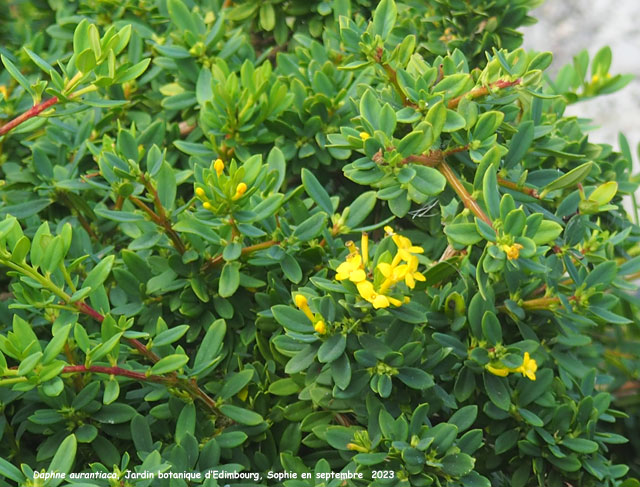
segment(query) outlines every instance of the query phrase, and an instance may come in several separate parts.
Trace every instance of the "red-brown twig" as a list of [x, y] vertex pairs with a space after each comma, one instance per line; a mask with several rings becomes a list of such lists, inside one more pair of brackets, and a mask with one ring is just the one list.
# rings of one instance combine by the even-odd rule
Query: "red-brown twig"
[[448, 108], [452, 109], [456, 108], [462, 99], [466, 97], [475, 98], [488, 95], [490, 93], [490, 89], [500, 89], [520, 84], [522, 80], [519, 78], [513, 81], [499, 80], [490, 84], [489, 87], [484, 86], [482, 87], [476, 88], [464, 94], [457, 97], [451, 99], [448, 103]]
[[14, 128], [26, 121], [32, 118], [38, 116], [42, 112], [54, 105], [58, 102], [58, 97], [53, 97], [35, 105], [30, 109], [12, 120], [8, 122], [0, 128], [0, 136], [4, 135]]

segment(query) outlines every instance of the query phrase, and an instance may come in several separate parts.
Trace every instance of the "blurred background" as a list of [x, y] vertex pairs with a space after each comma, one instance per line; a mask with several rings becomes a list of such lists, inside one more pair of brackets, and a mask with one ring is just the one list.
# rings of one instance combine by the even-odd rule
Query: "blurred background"
[[[640, 2], [636, 0], [548, 0], [529, 15], [540, 19], [536, 25], [523, 28], [525, 48], [540, 51], [551, 51], [554, 55], [554, 61], [550, 70], [553, 75], [563, 66], [573, 61], [573, 56], [587, 48], [591, 58], [602, 46], [609, 45], [613, 53], [611, 74], [632, 74], [637, 77], [620, 92], [570, 105], [566, 114], [592, 119], [597, 128], [593, 131], [591, 139], [595, 142], [607, 142], [618, 148], [618, 132], [622, 131], [626, 136], [634, 153], [640, 139], [640, 22]], [[640, 169], [636, 158], [636, 168]]]

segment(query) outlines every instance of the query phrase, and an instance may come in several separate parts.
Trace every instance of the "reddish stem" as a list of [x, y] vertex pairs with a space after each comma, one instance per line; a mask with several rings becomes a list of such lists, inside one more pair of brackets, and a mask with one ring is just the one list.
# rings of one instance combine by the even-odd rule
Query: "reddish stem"
[[526, 194], [532, 197], [539, 199], [539, 195], [536, 189], [519, 185], [516, 183], [505, 179], [498, 176], [498, 184], [506, 188]]
[[438, 168], [445, 177], [452, 188], [461, 199], [466, 207], [473, 212], [475, 216], [482, 220], [493, 228], [493, 224], [491, 220], [484, 212], [478, 203], [472, 197], [447, 163], [443, 159], [438, 166]]
[[0, 128], [0, 136], [4, 135], [14, 128], [26, 121], [32, 118], [38, 116], [42, 112], [52, 106], [58, 102], [58, 97], [53, 97], [36, 105], [35, 105], [30, 109], [7, 123]]
[[476, 88], [464, 94], [449, 100], [448, 104], [448, 108], [452, 109], [456, 108], [462, 99], [468, 96], [472, 98], [476, 98], [490, 94], [490, 88], [500, 89], [520, 84], [521, 80], [520, 78], [513, 81], [499, 80], [495, 82], [490, 84], [489, 87], [484, 86], [482, 87]]
[[116, 375], [130, 378], [142, 381], [149, 381], [161, 383], [166, 383], [171, 382], [169, 378], [157, 375], [146, 375], [145, 373], [133, 371], [119, 367], [93, 366], [86, 367], [85, 365], [73, 365], [64, 367], [61, 373], [102, 373], [110, 375]]

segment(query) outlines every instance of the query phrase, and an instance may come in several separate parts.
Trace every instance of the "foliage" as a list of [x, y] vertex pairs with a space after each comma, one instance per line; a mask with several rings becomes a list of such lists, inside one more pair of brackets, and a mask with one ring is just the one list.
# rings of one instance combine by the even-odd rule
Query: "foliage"
[[[94, 480], [92, 485], [219, 485], [217, 479], [125, 479], [126, 472], [260, 472], [260, 485], [339, 485], [331, 472], [363, 476], [347, 485], [478, 486], [637, 486], [627, 475], [629, 456], [613, 454], [637, 416], [635, 396], [620, 397], [638, 375], [638, 302], [632, 282], [640, 273], [640, 229], [621, 203], [637, 189], [628, 142], [621, 136], [621, 151], [588, 140], [586, 121], [562, 115], [568, 104], [623, 88], [630, 77], [609, 74], [611, 51], [604, 47], [591, 61], [584, 51], [553, 80], [544, 74], [552, 55], [521, 50], [518, 27], [533, 21], [527, 14], [538, 0], [334, 1], [127, 0], [119, 2], [53, 0], [2, 5], [0, 92], [0, 199], [0, 260], [4, 290], [0, 310], [0, 456], [0, 485], [43, 485], [36, 472], [91, 472], [113, 477]], [[49, 478], [44, 485], [87, 485], [83, 480]], [[296, 479], [267, 480], [267, 472], [298, 474]]]

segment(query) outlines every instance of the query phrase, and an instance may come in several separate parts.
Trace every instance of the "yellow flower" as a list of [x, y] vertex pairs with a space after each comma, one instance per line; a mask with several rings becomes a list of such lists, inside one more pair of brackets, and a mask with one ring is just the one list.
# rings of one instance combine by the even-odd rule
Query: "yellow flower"
[[213, 209], [212, 205], [208, 202], [204, 202], [203, 204], [203, 208], [208, 210], [212, 210]]
[[0, 85], [0, 94], [4, 100], [7, 100], [8, 96], [8, 91], [5, 85]]
[[513, 372], [519, 372], [534, 382], [536, 379], [535, 373], [537, 370], [537, 364], [535, 360], [531, 358], [528, 352], [525, 352], [523, 359], [523, 362], [521, 366], [513, 370]]
[[370, 451], [366, 448], [360, 445], [353, 443], [348, 443], [346, 446], [348, 450], [357, 451], [362, 453], [366, 453]]
[[295, 295], [294, 301], [296, 305], [307, 317], [312, 323], [315, 322], [315, 316], [311, 311], [309, 307], [308, 302], [305, 296], [301, 294]]
[[360, 134], [359, 135], [362, 140], [365, 141], [371, 137], [367, 132], [360, 132]]
[[390, 303], [389, 299], [383, 294], [379, 294], [375, 292], [373, 284], [367, 280], [357, 283], [357, 287], [360, 294], [363, 298], [372, 304], [375, 309], [384, 308], [389, 307]]
[[366, 275], [362, 265], [362, 258], [358, 253], [347, 257], [346, 261], [340, 264], [337, 269], [336, 279], [341, 280], [348, 279], [354, 283], [358, 283], [366, 279]]
[[199, 187], [195, 191], [196, 195], [201, 198], [205, 196], [205, 192], [204, 189]]
[[314, 325], [314, 329], [317, 333], [322, 335], [326, 333], [326, 325], [324, 321], [322, 320], [318, 320]]
[[413, 254], [419, 253], [423, 253], [424, 249], [418, 246], [414, 246], [410, 240], [406, 237], [400, 235], [394, 234], [392, 238], [398, 249], [398, 255], [403, 259], [401, 260], [409, 261]]
[[491, 373], [498, 376], [502, 377], [506, 377], [511, 371], [511, 370], [505, 367], [495, 367], [491, 365], [486, 365], [486, 369]]
[[418, 263], [418, 258], [412, 254], [409, 260], [408, 260], [406, 265], [407, 269], [404, 275], [405, 283], [412, 290], [415, 286], [415, 281], [419, 281], [423, 282], [426, 281], [425, 276], [421, 273], [417, 271]]
[[237, 185], [235, 195], [233, 196], [233, 200], [237, 200], [238, 199], [246, 192], [247, 188], [247, 187], [246, 183], [242, 182]]
[[486, 365], [485, 368], [491, 373], [498, 376], [505, 377], [510, 373], [521, 373], [530, 380], [535, 381], [536, 379], [537, 364], [535, 360], [531, 358], [528, 352], [525, 352], [522, 365], [516, 368], [509, 368], [502, 366], [498, 366]]
[[521, 244], [515, 243], [512, 245], [504, 245], [502, 246], [502, 250], [507, 254], [507, 258], [510, 260], [518, 259], [519, 258], [519, 254], [520, 250], [524, 247]]
[[218, 176], [220, 176], [221, 175], [223, 171], [225, 166], [223, 161], [219, 158], [214, 162], [214, 168]]

